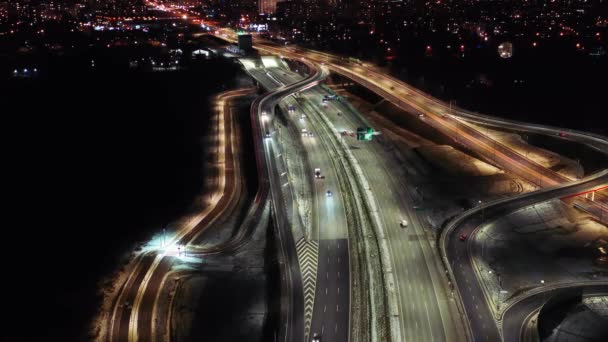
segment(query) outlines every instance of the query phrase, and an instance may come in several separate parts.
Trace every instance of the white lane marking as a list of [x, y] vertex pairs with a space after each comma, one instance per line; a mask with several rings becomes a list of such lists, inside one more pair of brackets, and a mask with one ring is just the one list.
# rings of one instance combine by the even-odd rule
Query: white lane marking
[[340, 293], [340, 289], [338, 286], [337, 291], [338, 295]]
[[425, 306], [427, 317], [427, 321], [429, 326], [429, 330], [431, 335], [431, 341], [433, 341], [434, 340], [433, 335], [433, 329], [431, 328], [430, 317], [428, 309], [427, 303], [425, 300]]
[[322, 331], [321, 335], [323, 335], [324, 331], [324, 325], [322, 325]]
[[340, 263], [340, 257], [338, 257], [338, 263]]
[[324, 305], [324, 309], [323, 311], [325, 314], [326, 310], [326, 305]]
[[337, 303], [336, 308], [336, 312], [339, 312], [339, 306]]
[[338, 325], [336, 322], [335, 327], [335, 333], [337, 333], [338, 329]]
[[325, 293], [327, 296], [328, 292], [328, 288], [326, 288]]
[[326, 279], [328, 279], [328, 272], [326, 272]]

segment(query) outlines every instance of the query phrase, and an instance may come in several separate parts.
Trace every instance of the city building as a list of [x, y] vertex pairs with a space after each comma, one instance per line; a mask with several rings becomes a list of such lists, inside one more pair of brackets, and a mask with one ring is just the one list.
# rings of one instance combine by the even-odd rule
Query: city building
[[258, 0], [259, 9], [259, 13], [264, 14], [274, 14], [276, 11], [277, 4], [277, 0]]

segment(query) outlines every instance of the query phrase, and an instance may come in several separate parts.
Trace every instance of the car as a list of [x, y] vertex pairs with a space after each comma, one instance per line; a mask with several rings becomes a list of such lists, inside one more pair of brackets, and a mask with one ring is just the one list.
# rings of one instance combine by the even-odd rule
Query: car
[[266, 131], [265, 136], [267, 138], [271, 138], [271, 136], [270, 132]]
[[404, 219], [403, 218], [400, 222], [400, 226], [403, 228], [407, 227], [408, 225], [408, 221]]
[[337, 115], [340, 116], [343, 114], [341, 112], [337, 112]]
[[557, 134], [561, 137], [567, 137], [568, 135], [568, 134], [564, 132], [560, 132]]
[[309, 131], [308, 133], [308, 137], [313, 137], [314, 136], [312, 132]]
[[390, 88], [391, 90], [395, 90], [394, 86], [391, 86]]
[[333, 193], [329, 190], [326, 191], [326, 196], [328, 197], [332, 197], [333, 195]]
[[262, 116], [266, 116], [267, 114], [267, 113], [265, 110], [261, 112], [261, 114]]
[[315, 168], [314, 170], [315, 178], [321, 178], [321, 172], [320, 168]]
[[467, 236], [466, 234], [462, 234], [459, 236], [459, 240], [461, 241], [465, 241], [467, 237]]
[[307, 118], [306, 117], [306, 115], [302, 113], [301, 115], [301, 119]]
[[312, 342], [321, 342], [321, 336], [319, 334], [315, 333], [316, 334], [313, 334]]
[[419, 112], [418, 117], [422, 119], [423, 118], [426, 116], [422, 113], [420, 113]]

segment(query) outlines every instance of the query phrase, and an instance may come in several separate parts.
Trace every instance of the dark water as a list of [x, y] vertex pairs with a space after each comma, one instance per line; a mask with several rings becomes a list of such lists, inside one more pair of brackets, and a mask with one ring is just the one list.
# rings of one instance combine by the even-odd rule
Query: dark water
[[8, 285], [4, 311], [10, 313], [3, 325], [1, 340], [30, 341], [72, 341], [84, 339], [84, 330], [99, 304], [95, 286], [102, 277], [118, 267], [120, 257], [140, 241], [145, 241], [164, 224], [179, 215], [201, 189], [204, 176], [201, 171], [203, 151], [201, 140], [207, 129], [210, 110], [209, 97], [225, 88], [233, 87], [239, 70], [235, 64], [226, 60], [209, 60], [188, 71], [167, 73], [132, 72], [107, 66], [94, 71], [80, 67], [78, 58], [66, 58], [49, 68], [47, 74], [36, 80], [7, 81], [1, 84], [4, 153], [3, 164], [6, 185], [3, 192], [5, 205], [3, 255], [6, 267], [2, 282]]

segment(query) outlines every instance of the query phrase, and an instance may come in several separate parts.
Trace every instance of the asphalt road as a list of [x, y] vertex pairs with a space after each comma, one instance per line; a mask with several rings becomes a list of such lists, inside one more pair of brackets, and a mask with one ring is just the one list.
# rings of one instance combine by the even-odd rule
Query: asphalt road
[[[156, 299], [161, 287], [162, 281], [171, 268], [176, 253], [175, 248], [168, 248], [171, 250], [160, 250], [156, 252], [151, 252], [141, 257], [121, 290], [109, 319], [108, 341], [123, 341], [152, 340], [153, 332], [155, 328], [152, 315], [156, 307]], [[168, 244], [174, 247], [186, 245], [202, 230], [224, 213], [227, 206], [236, 199], [229, 195], [234, 191], [236, 182], [234, 178], [234, 158], [232, 142], [240, 140], [232, 138], [232, 122], [231, 115], [224, 115], [223, 127], [215, 132], [218, 136], [214, 141], [222, 142], [217, 158], [224, 162], [220, 176], [221, 180], [215, 182], [222, 185], [221, 189], [222, 193], [216, 203], [202, 212], [193, 222], [177, 232]], [[242, 95], [250, 90], [239, 90], [231, 93], [228, 97]], [[230, 110], [226, 102], [225, 110]]]
[[[494, 321], [493, 315], [485, 300], [484, 293], [477, 279], [472, 263], [469, 240], [461, 241], [455, 237], [446, 240], [446, 253], [451, 265], [476, 341], [500, 341], [500, 333]], [[608, 171], [601, 171], [599, 177], [576, 182], [570, 186], [552, 188], [483, 204], [480, 208], [471, 210], [461, 217], [460, 221], [452, 223], [454, 230], [448, 234], [454, 237], [462, 235], [470, 236], [479, 226], [483, 216], [486, 221], [490, 221], [492, 217], [500, 217], [519, 209], [540, 202], [562, 197], [572, 193], [581, 192], [589, 188], [593, 188], [603, 184], [608, 180]], [[517, 309], [511, 309], [511, 314], [526, 315], [530, 312], [515, 312], [527, 308], [522, 307]], [[481, 208], [484, 207], [482, 215]]]
[[[275, 223], [277, 229], [280, 245], [280, 260], [283, 260], [281, 274], [283, 274], [282, 293], [281, 318], [285, 325], [281, 327], [281, 340], [290, 341], [302, 341], [304, 336], [304, 308], [302, 279], [297, 257], [294, 238], [288, 223], [293, 205], [291, 196], [284, 196], [282, 189], [282, 183], [280, 174], [286, 171], [285, 166], [274, 158], [279, 153], [275, 147], [274, 136], [269, 122], [265, 122], [260, 118], [263, 111], [272, 114], [277, 103], [286, 96], [313, 86], [327, 75], [310, 65], [313, 74], [302, 81], [281, 87], [257, 99], [252, 106], [252, 120], [258, 125], [254, 129], [254, 136], [256, 147], [256, 157], [262, 166], [260, 174], [267, 178], [267, 182], [270, 186]], [[269, 138], [262, 138], [267, 133], [271, 134]]]
[[[387, 234], [387, 240], [392, 261], [399, 302], [399, 311], [402, 339], [406, 341], [453, 341], [462, 339], [460, 317], [454, 317], [450, 306], [454, 304], [446, 289], [446, 279], [442, 272], [438, 256], [432, 245], [433, 237], [424, 226], [424, 222], [413, 209], [414, 203], [407, 189], [404, 178], [396, 165], [390, 158], [379, 143], [358, 141], [354, 137], [344, 136], [372, 188], [382, 222]], [[341, 101], [331, 101], [323, 110], [338, 130], [355, 132], [357, 128], [366, 126], [366, 122], [349, 106]], [[408, 228], [402, 228], [399, 224], [402, 219], [408, 220]], [[316, 98], [321, 99], [325, 92], [319, 88]]]
[[[578, 287], [574, 286], [574, 287], [550, 289], [534, 295], [529, 296], [513, 305], [505, 312], [505, 316], [503, 320], [503, 329], [504, 333], [503, 340], [506, 342], [518, 342], [523, 340], [522, 337], [523, 328], [522, 327], [526, 322], [528, 314], [540, 308], [548, 300], [554, 296], [559, 296], [561, 292], [569, 290]], [[608, 292], [608, 284], [603, 285], [583, 286], [585, 295], [606, 295]]]
[[[315, 332], [334, 341], [348, 341], [349, 331], [350, 294], [349, 247], [343, 199], [338, 185], [335, 167], [323, 142], [323, 132], [316, 132], [309, 123], [308, 117], [315, 114], [309, 111], [310, 107], [302, 105], [291, 96], [283, 100], [280, 105], [283, 111], [293, 122], [300, 133], [302, 129], [313, 132], [313, 136], [294, 136], [293, 139], [302, 139], [309, 161], [310, 168], [307, 173], [312, 179], [314, 175], [314, 168], [320, 168], [324, 178], [315, 179], [314, 184], [312, 219], [313, 227], [311, 238], [319, 241], [316, 285], [314, 306], [309, 341]], [[291, 84], [302, 77], [289, 71], [277, 68], [251, 73], [267, 90], [272, 90], [284, 84]], [[291, 113], [286, 109], [292, 104], [295, 108], [295, 112]], [[332, 196], [325, 195], [328, 190], [332, 192]], [[307, 118], [301, 119], [301, 114], [305, 114]], [[300, 93], [304, 96], [311, 90]]]

